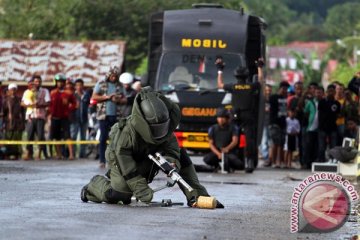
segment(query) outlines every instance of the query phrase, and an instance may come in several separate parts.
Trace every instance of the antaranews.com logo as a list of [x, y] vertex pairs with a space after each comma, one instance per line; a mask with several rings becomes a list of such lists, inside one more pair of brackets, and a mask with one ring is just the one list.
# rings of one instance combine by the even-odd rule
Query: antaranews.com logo
[[354, 186], [347, 180], [341, 176], [334, 173], [317, 173], [304, 179], [298, 186], [294, 188], [294, 192], [291, 199], [291, 209], [290, 230], [292, 233], [299, 232], [332, 232], [344, 225], [348, 218], [351, 210], [351, 203], [356, 201], [360, 198]]

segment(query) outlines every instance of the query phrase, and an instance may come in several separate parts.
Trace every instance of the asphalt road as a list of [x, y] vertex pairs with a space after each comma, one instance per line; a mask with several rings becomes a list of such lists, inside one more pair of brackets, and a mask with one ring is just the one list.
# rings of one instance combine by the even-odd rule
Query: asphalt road
[[[296, 171], [268, 169], [260, 169], [251, 174], [246, 174], [240, 171], [233, 174], [207, 173], [199, 173], [200, 180], [210, 193], [222, 202], [226, 208], [213, 210], [195, 209], [184, 206], [176, 206], [168, 208], [145, 206], [139, 203], [135, 203], [129, 206], [89, 203], [83, 203], [79, 196], [82, 186], [88, 183], [91, 177], [97, 174], [104, 174], [105, 170], [98, 169], [97, 161], [91, 160], [61, 161], [48, 160], [46, 161], [0, 161], [0, 239], [122, 239], [226, 239], [350, 239], [353, 235], [358, 234], [359, 226], [355, 216], [351, 216], [346, 224], [335, 232], [323, 234], [290, 233], [290, 200], [294, 187], [304, 178], [311, 173], [307, 171]], [[177, 202], [187, 202], [177, 186], [155, 193], [154, 201], [160, 201], [165, 198]], [[150, 187], [157, 187], [165, 184], [165, 178], [162, 174], [154, 180]]]

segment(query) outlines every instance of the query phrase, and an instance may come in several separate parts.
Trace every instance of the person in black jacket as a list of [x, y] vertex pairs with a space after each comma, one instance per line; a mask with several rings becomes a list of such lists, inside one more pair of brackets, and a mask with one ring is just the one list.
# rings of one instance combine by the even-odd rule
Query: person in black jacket
[[226, 109], [220, 108], [217, 111], [217, 124], [215, 124], [210, 127], [208, 132], [210, 148], [211, 152], [210, 152], [204, 156], [204, 162], [212, 167], [216, 172], [219, 168], [219, 163], [226, 160], [222, 158], [225, 153], [227, 161], [225, 164], [225, 170], [227, 171], [238, 170], [242, 169], [243, 165], [242, 161], [238, 158], [237, 154], [239, 137], [238, 127], [230, 122], [230, 114]]
[[257, 127], [258, 121], [257, 112], [258, 106], [257, 106], [263, 80], [263, 73], [262, 68], [264, 65], [263, 59], [259, 58], [256, 62], [258, 69], [258, 81], [252, 82], [249, 78], [249, 72], [248, 67], [240, 66], [235, 69], [234, 74], [238, 82], [234, 83], [224, 84], [222, 70], [226, 66], [221, 57], [218, 57], [215, 63], [218, 69], [218, 75], [217, 82], [218, 88], [223, 89], [228, 92], [232, 93], [232, 103], [234, 123], [244, 132], [246, 137], [245, 160], [245, 171], [248, 173], [252, 173], [257, 164], [258, 158], [257, 133]]
[[360, 72], [357, 72], [354, 76], [350, 81], [348, 85], [348, 88], [354, 93], [358, 96], [359, 96], [360, 92]]
[[335, 85], [329, 85], [326, 92], [327, 93], [327, 97], [319, 101], [318, 108], [318, 117], [319, 125], [318, 142], [319, 146], [318, 161], [321, 162], [326, 162], [325, 156], [325, 152], [328, 144], [327, 138], [329, 141], [330, 148], [334, 148], [336, 146], [337, 138], [337, 129], [336, 120], [340, 112], [341, 106], [339, 102], [335, 98]]

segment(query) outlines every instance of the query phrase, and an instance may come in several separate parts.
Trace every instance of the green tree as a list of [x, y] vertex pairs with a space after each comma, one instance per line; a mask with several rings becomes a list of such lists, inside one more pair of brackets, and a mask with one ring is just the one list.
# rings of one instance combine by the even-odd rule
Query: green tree
[[71, 36], [75, 20], [68, 12], [73, 8], [75, 2], [71, 0], [60, 0], [56, 1], [40, 0], [30, 0], [26, 1], [22, 0], [2, 0], [0, 3], [0, 37], [4, 38], [23, 39], [28, 38], [29, 33], [33, 33], [35, 39], [71, 39]]
[[315, 82], [320, 84], [322, 79], [322, 76], [327, 65], [329, 60], [329, 58], [328, 54], [326, 54], [322, 57], [319, 70], [313, 69], [312, 64], [311, 65], [312, 60], [319, 59], [319, 58], [314, 52], [311, 56], [309, 63], [304, 62], [305, 57], [301, 53], [294, 51], [290, 51], [290, 55], [291, 55], [296, 59], [298, 68], [303, 72], [304, 78], [304, 85], [307, 85], [306, 86], [311, 82]]
[[250, 1], [245, 1], [247, 7], [250, 13], [254, 15], [260, 16], [264, 18], [268, 24], [267, 35], [267, 40], [269, 45], [278, 45], [284, 43], [284, 37], [287, 31], [288, 26], [292, 19], [296, 16], [295, 12], [290, 10], [281, 0], [268, 1], [256, 0]]
[[299, 41], [313, 41], [326, 40], [328, 37], [327, 33], [324, 31], [322, 26], [320, 25], [314, 24], [315, 20], [315, 16], [314, 13], [310, 13], [306, 14], [302, 14], [297, 17], [297, 21], [292, 21], [289, 25], [284, 37], [286, 42]]
[[345, 63], [340, 63], [337, 67], [335, 71], [331, 73], [330, 78], [330, 82], [337, 81], [341, 82], [342, 83], [346, 86], [347, 86], [349, 82], [355, 74], [355, 73], [359, 71], [360, 67], [360, 63], [355, 66], [350, 66], [349, 64]]
[[329, 10], [324, 25], [325, 29], [332, 38], [335, 39], [353, 35], [354, 31], [360, 31], [360, 3], [355, 3], [349, 2], [351, 3], [340, 4], [342, 5], [336, 5]]

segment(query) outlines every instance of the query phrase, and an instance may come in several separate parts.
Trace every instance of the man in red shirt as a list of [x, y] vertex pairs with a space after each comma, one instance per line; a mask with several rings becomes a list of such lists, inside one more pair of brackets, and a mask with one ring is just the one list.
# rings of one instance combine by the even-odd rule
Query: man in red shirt
[[[54, 79], [56, 83], [56, 88], [51, 91], [50, 96], [51, 100], [49, 109], [51, 117], [51, 128], [50, 132], [51, 136], [51, 139], [60, 140], [62, 139], [67, 140], [71, 140], [70, 135], [70, 124], [69, 117], [71, 112], [76, 109], [76, 100], [74, 95], [71, 91], [65, 90], [65, 85], [66, 79], [65, 75], [61, 74], [56, 74]], [[56, 145], [56, 154], [59, 159], [63, 158], [61, 149], [61, 145]], [[73, 146], [69, 144], [69, 159], [72, 160], [74, 159], [74, 155]]]

